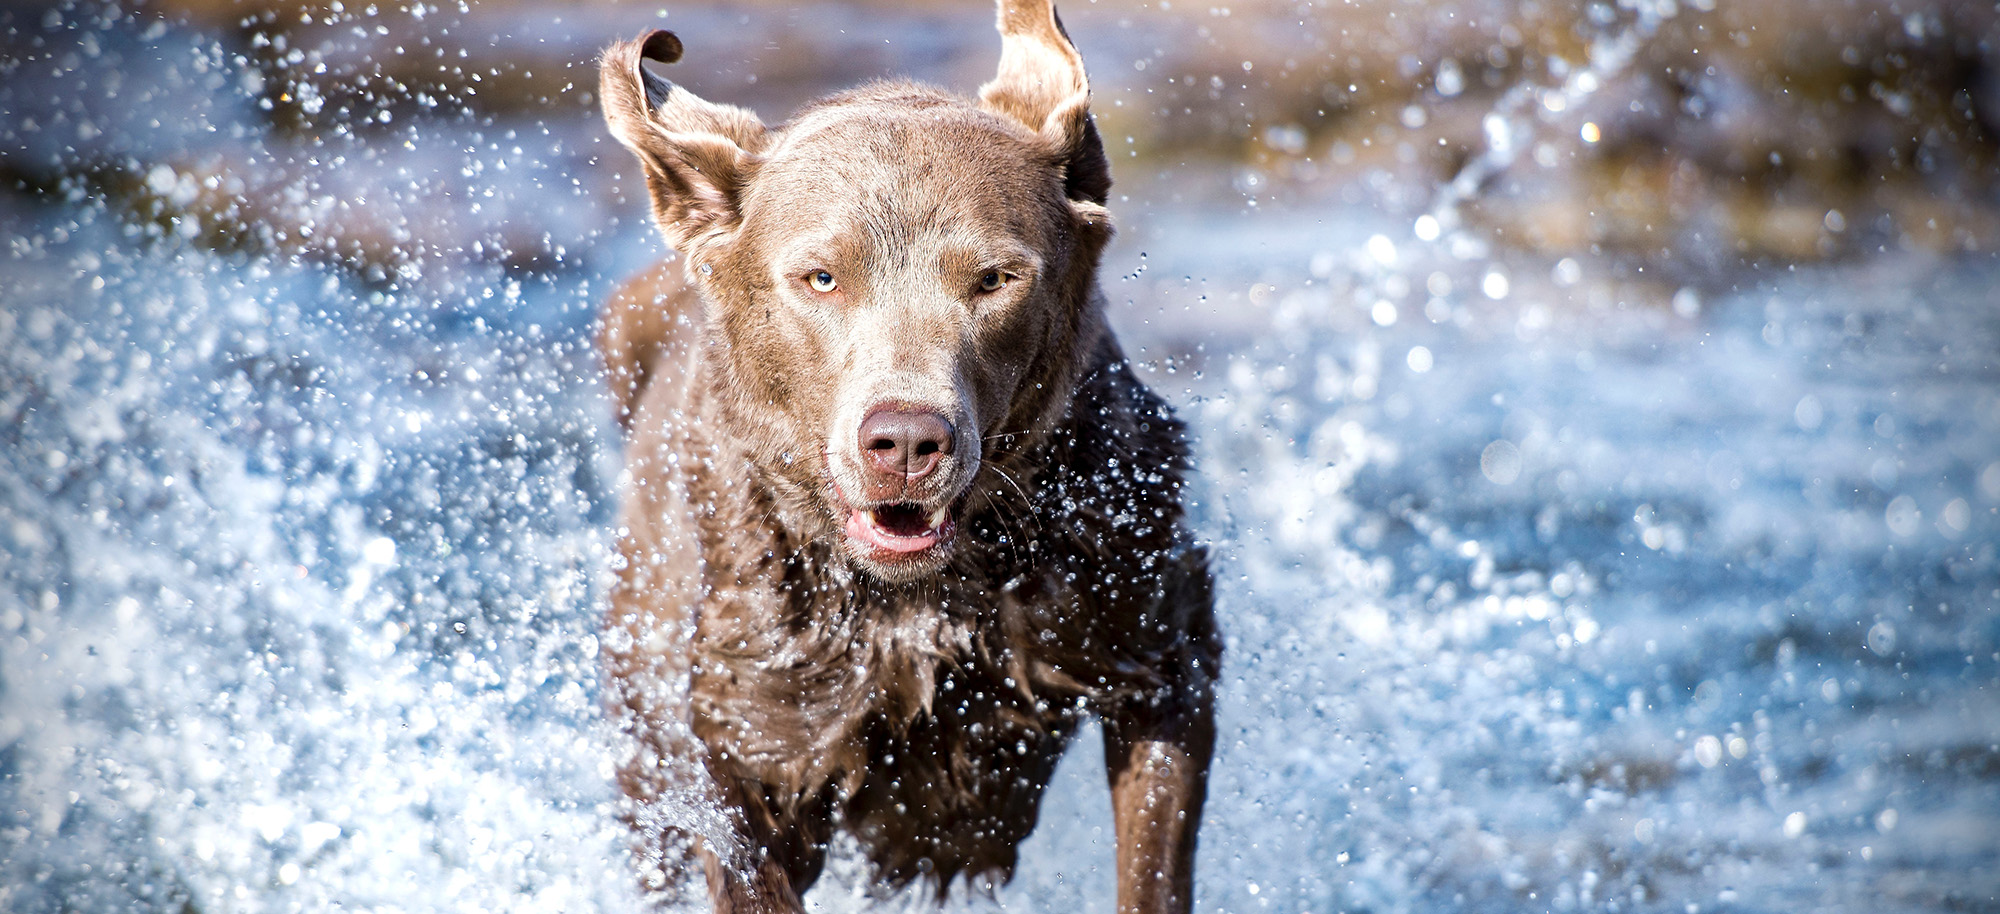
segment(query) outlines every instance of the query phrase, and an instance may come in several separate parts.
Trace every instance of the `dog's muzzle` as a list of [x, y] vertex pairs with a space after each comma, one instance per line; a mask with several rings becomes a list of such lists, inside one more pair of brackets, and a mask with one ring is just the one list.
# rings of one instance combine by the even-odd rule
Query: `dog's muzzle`
[[847, 514], [843, 530], [853, 555], [881, 569], [915, 569], [941, 556], [957, 531], [957, 516], [965, 501], [959, 493], [965, 461], [976, 460], [976, 448], [963, 448], [955, 425], [941, 410], [899, 403], [886, 403], [871, 409], [857, 427], [852, 465], [858, 471], [856, 492], [841, 494]]

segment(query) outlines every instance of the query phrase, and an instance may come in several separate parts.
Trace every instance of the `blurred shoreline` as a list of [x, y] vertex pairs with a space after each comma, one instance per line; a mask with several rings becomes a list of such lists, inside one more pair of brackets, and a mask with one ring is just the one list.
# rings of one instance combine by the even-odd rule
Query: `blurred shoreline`
[[[1777, 3], [1389, 2], [1331, 7], [1258, 0], [1226, 8], [1111, 0], [1068, 4], [1065, 14], [1092, 67], [1095, 107], [1122, 189], [1170, 205], [1175, 197], [1216, 209], [1283, 206], [1339, 217], [1355, 209], [1411, 220], [1433, 208], [1442, 188], [1505, 145], [1505, 166], [1480, 173], [1459, 208], [1466, 227], [1500, 248], [1578, 260], [1595, 277], [1667, 276], [1661, 305], [1683, 284], [1713, 290], [1747, 267], [1860, 258], [1898, 250], [1989, 253], [2000, 238], [2000, 12], [1965, 3]], [[594, 55], [604, 43], [651, 26], [682, 30], [691, 55], [669, 75], [700, 94], [753, 107], [774, 123], [807, 99], [873, 77], [905, 74], [972, 92], [997, 56], [984, 3], [684, 4], [491, 2], [448, 4], [159, 0], [128, 12], [95, 2], [39, 15], [18, 7], [5, 13], [12, 60], [0, 98], [0, 176], [16, 195], [63, 201], [81, 193], [214, 246], [288, 250], [378, 276], [421, 262], [498, 258], [521, 270], [549, 269], [580, 255], [594, 230], [637, 213], [626, 162], [604, 143], [594, 109]], [[580, 188], [559, 210], [481, 208], [483, 175], [451, 175], [479, 145], [534, 151], [541, 184]], [[93, 90], [148, 82], [175, 88], [152, 104]]]

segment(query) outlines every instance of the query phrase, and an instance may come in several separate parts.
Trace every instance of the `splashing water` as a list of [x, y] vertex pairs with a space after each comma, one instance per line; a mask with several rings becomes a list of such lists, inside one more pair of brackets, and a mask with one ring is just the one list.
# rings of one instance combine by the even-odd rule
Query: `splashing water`
[[[1200, 523], [1216, 544], [1227, 636], [1220, 756], [1201, 845], [1200, 911], [1938, 911], [1992, 908], [2000, 803], [2000, 323], [1989, 303], [2000, 272], [1992, 258], [1886, 254], [1852, 263], [1755, 274], [1668, 307], [1566, 307], [1577, 266], [1502, 258], [1458, 213], [1527, 150], [1545, 112], [1570, 111], [1630, 64], [1666, 12], [1641, 6], [1558, 87], [1518, 84], [1500, 95], [1492, 140], [1430, 202], [1428, 230], [1357, 207], [1269, 217], [1262, 234], [1235, 235], [1207, 210], [1173, 226], [1191, 245], [1176, 269], [1259, 281], [1208, 351], [1200, 378], [1159, 370], [1203, 442]], [[628, 911], [639, 904], [597, 703], [596, 614], [609, 550], [615, 439], [589, 350], [591, 313], [611, 282], [645, 261], [651, 239], [595, 202], [589, 120], [473, 118], [340, 136], [264, 119], [250, 73], [196, 29], [131, 19], [71, 29], [80, 14], [49, 27], [9, 20], [48, 45], [0, 85], [0, 123], [20, 182], [64, 146], [102, 152], [99, 170], [0, 204], [8, 249], [0, 283], [0, 904], [5, 911]], [[1094, 733], [1065, 759], [1015, 882], [952, 910], [1102, 910], [1111, 896], [1110, 815]], [[253, 148], [247, 158], [325, 173], [244, 241], [178, 215], [230, 177], [178, 153], [219, 135]], [[432, 255], [369, 262], [335, 218], [357, 197], [395, 211], [393, 247], [431, 240]], [[816, 911], [928, 908], [873, 896], [850, 847], [809, 898]], [[166, 90], [193, 114], [150, 127], [113, 96], [120, 78]], [[1118, 313], [1136, 353], [1187, 330], [1194, 318]], [[43, 71], [60, 64], [89, 90], [58, 97]], [[583, 45], [630, 25], [571, 21]], [[1326, 258], [1272, 254], [1300, 237]], [[1104, 275], [1141, 273], [1129, 247]]]
[[[1587, 65], [1568, 72], [1560, 86], [1546, 86], [1526, 79], [1507, 89], [1480, 120], [1484, 148], [1468, 160], [1449, 181], [1440, 186], [1430, 207], [1417, 221], [1416, 234], [1423, 241], [1447, 240], [1466, 244], [1461, 207], [1475, 198], [1488, 183], [1514, 166], [1544, 123], [1582, 107], [1582, 103], [1628, 70], [1663, 21], [1678, 15], [1677, 2], [1643, 3], [1618, 5], [1630, 12], [1630, 20], [1591, 40]], [[1597, 126], [1588, 123], [1581, 128], [1587, 142], [1595, 142], [1587, 134]], [[1606, 19], [1618, 15], [1606, 8]], [[1447, 83], [1460, 78], [1455, 76], [1439, 81]]]

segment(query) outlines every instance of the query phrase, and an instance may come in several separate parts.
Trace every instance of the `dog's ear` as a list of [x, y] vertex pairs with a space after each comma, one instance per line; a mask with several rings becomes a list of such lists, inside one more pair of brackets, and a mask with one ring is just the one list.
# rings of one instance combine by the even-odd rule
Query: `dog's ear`
[[710, 103], [646, 70], [644, 60], [673, 64], [682, 56], [683, 45], [674, 33], [657, 29], [635, 40], [616, 43], [606, 50], [600, 64], [600, 102], [610, 131], [637, 156], [645, 171], [655, 217], [673, 245], [683, 251], [703, 237], [726, 230], [738, 220], [741, 193], [755, 169], [768, 132], [754, 113], [739, 107]]
[[1015, 119], [1041, 134], [1052, 145], [1065, 172], [1066, 188], [1071, 199], [1101, 205], [1106, 201], [1111, 183], [1108, 161], [1102, 142], [1089, 113], [1088, 83], [1080, 54], [1071, 43], [1050, 0], [998, 0], [998, 28], [1004, 41], [997, 75], [980, 89], [981, 103], [987, 110]]

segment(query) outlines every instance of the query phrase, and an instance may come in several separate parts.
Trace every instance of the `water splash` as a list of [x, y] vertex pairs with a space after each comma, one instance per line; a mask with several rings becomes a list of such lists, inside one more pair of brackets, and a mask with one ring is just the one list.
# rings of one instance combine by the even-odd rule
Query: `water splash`
[[[1439, 187], [1429, 208], [1418, 218], [1415, 231], [1423, 242], [1439, 241], [1462, 248], [1471, 240], [1465, 233], [1462, 207], [1476, 198], [1495, 179], [1512, 169], [1546, 126], [1564, 120], [1567, 113], [1583, 110], [1585, 101], [1626, 73], [1664, 22], [1680, 15], [1677, 0], [1621, 0], [1615, 9], [1605, 3], [1592, 4], [1590, 18], [1606, 31], [1591, 41], [1585, 66], [1572, 69], [1559, 58], [1550, 58], [1551, 71], [1562, 78], [1561, 84], [1552, 86], [1525, 79], [1506, 89], [1480, 120], [1483, 149], [1468, 159], [1451, 179]], [[1577, 128], [1581, 141], [1595, 144], [1600, 126], [1586, 121]], [[1438, 85], [1445, 86], [1451, 77], [1440, 71]], [[1472, 242], [1475, 249], [1483, 249], [1483, 240]]]

